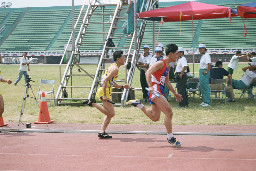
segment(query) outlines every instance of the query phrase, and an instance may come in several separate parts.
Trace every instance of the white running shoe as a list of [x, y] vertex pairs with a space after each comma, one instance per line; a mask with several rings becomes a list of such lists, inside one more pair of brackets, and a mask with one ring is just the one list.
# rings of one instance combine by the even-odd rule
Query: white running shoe
[[202, 104], [201, 106], [205, 107], [209, 107], [210, 105], [206, 103]]
[[201, 106], [205, 104], [203, 101], [200, 105], [201, 105]]

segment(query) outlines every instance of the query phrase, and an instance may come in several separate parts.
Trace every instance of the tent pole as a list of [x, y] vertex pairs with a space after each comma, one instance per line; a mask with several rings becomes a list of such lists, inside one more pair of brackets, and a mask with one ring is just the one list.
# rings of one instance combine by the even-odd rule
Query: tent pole
[[[137, 0], [134, 0], [134, 49], [136, 52], [138, 48], [137, 45], [138, 47], [137, 42]], [[137, 60], [137, 56], [136, 54], [136, 58]], [[137, 52], [136, 53], [137, 55]]]
[[192, 16], [192, 41], [193, 47], [192, 45], [193, 51], [193, 76], [194, 74], [194, 32], [193, 19], [193, 14]]
[[[152, 57], [154, 55], [155, 49], [155, 21], [153, 21], [153, 46], [152, 44], [153, 50], [153, 54]], [[153, 6], [153, 11], [155, 8], [155, 6]]]

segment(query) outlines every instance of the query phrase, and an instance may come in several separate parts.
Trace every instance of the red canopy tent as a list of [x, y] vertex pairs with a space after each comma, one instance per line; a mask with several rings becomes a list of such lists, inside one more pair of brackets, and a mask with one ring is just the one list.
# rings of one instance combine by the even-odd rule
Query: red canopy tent
[[251, 2], [253, 3], [242, 4], [244, 5], [237, 6], [237, 11], [241, 18], [242, 18], [244, 25], [244, 31], [245, 29], [244, 37], [247, 37], [245, 36], [249, 33], [248, 32], [245, 25], [244, 20], [244, 18], [256, 18], [256, 2]]
[[240, 18], [256, 18], [256, 2], [251, 2], [253, 3], [242, 4], [244, 5], [237, 6], [237, 10], [238, 14], [242, 17]]
[[162, 17], [164, 22], [182, 21], [191, 20], [199, 20], [204, 19], [221, 18], [230, 17], [236, 14], [232, 14], [233, 10], [231, 13], [231, 8], [227, 7], [208, 4], [191, 1], [190, 2], [174, 6], [163, 8], [147, 11], [140, 13], [139, 14], [139, 18], [144, 19], [156, 21], [160, 21]]
[[[192, 26], [193, 24], [193, 20], [209, 19], [218, 18], [224, 18], [229, 17], [229, 21], [231, 22], [231, 17], [233, 16], [237, 16], [237, 13], [229, 7], [220, 6], [202, 3], [191, 1], [190, 2], [174, 6], [163, 8], [147, 11], [138, 14], [139, 18], [142, 19], [150, 20], [155, 21], [159, 21], [163, 20], [164, 22], [168, 22], [183, 21], [192, 20]], [[194, 72], [194, 37], [192, 38], [193, 44], [193, 74]], [[193, 35], [193, 25], [192, 27], [192, 37]]]

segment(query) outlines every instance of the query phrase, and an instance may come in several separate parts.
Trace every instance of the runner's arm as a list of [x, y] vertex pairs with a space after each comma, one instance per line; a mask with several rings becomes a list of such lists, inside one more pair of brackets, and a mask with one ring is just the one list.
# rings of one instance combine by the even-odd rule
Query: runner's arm
[[109, 71], [109, 75], [103, 80], [103, 99], [107, 99], [106, 96], [106, 92], [107, 84], [114, 76], [118, 74], [118, 69], [111, 69], [110, 67]]
[[0, 82], [8, 82], [6, 83], [11, 84], [13, 82], [11, 80], [7, 79], [0, 78]]

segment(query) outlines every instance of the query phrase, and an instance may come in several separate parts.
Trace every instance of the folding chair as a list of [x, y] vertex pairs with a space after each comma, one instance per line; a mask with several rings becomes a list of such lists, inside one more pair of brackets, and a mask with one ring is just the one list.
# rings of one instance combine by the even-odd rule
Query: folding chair
[[[55, 98], [54, 89], [55, 81], [57, 80], [48, 80], [40, 79], [40, 83], [39, 88], [37, 94], [38, 94], [37, 97], [37, 102], [39, 98], [40, 100], [41, 98], [42, 92], [46, 93], [44, 94], [46, 95], [50, 95], [50, 99], [45, 99], [50, 102], [49, 106], [50, 104], [51, 106], [51, 100], [54, 100], [54, 104], [55, 102]], [[47, 89], [49, 90], [46, 91], [46, 89]], [[43, 88], [44, 90], [42, 90]]]
[[[248, 86], [247, 88], [243, 89], [236, 89], [235, 94], [240, 94], [240, 96], [238, 100], [238, 101], [243, 97], [244, 97], [245, 94], [252, 89], [252, 85]], [[240, 90], [242, 92], [236, 92]]]
[[200, 97], [197, 97], [200, 98], [201, 94], [200, 89], [200, 85], [199, 78], [189, 78], [186, 84], [186, 90], [188, 94], [188, 97], [197, 98], [196, 96], [194, 95], [198, 95]]
[[[211, 79], [210, 90], [211, 90], [211, 100], [216, 99], [224, 99], [224, 100], [226, 104], [227, 99], [226, 92], [226, 84], [225, 86], [226, 80], [224, 79]], [[213, 94], [214, 96], [213, 98], [212, 96]]]

